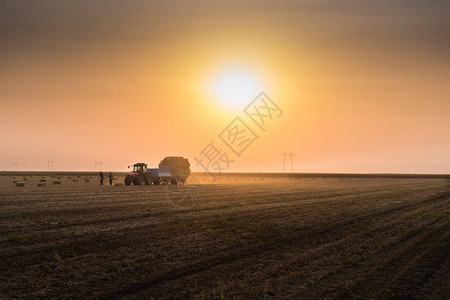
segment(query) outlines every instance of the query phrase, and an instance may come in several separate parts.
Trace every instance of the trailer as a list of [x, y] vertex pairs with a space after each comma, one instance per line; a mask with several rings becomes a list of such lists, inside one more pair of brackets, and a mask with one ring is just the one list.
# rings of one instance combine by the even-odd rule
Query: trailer
[[170, 169], [159, 169], [153, 168], [155, 169], [147, 169], [147, 173], [150, 173], [152, 178], [152, 182], [154, 185], [158, 185], [162, 183], [163, 183], [167, 184], [170, 180], [172, 178], [172, 174]]

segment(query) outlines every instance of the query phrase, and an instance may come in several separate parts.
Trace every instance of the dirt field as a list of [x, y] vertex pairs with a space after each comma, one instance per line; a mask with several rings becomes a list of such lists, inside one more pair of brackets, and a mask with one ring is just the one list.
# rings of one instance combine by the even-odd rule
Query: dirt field
[[32, 176], [15, 176], [16, 180], [25, 182], [25, 187], [15, 187], [12, 176], [0, 176], [0, 298], [205, 298], [301, 298], [305, 299], [346, 298], [391, 298], [448, 299], [450, 292], [450, 188], [448, 179], [388, 178], [317, 178], [229, 175], [213, 183], [206, 177], [193, 177], [191, 184], [183, 187], [169, 186], [99, 186], [95, 177], [87, 183], [83, 176], [61, 176], [61, 184], [52, 184], [59, 179], [46, 176], [47, 187], [37, 187], [40, 176]]

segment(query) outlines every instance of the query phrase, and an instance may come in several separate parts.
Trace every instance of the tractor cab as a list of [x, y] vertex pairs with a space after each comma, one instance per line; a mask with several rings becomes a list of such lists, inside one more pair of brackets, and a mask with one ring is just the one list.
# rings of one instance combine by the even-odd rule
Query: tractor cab
[[138, 163], [133, 165], [133, 173], [146, 173], [147, 171], [147, 164], [143, 163]]

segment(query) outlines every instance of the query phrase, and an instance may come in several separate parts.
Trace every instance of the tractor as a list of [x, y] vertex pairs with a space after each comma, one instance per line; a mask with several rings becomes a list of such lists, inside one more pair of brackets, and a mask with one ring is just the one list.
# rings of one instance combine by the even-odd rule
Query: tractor
[[133, 165], [133, 171], [125, 177], [124, 181], [125, 185], [150, 185], [169, 184], [167, 183], [176, 184], [184, 184], [187, 179], [190, 175], [190, 164], [187, 158], [180, 157], [165, 157], [160, 163], [158, 169], [148, 169], [146, 163], [137, 163]]
[[145, 184], [148, 185], [152, 184], [153, 180], [152, 175], [151, 173], [147, 172], [147, 164], [143, 163], [137, 163], [133, 165], [133, 170], [131, 174], [126, 175], [126, 176], [124, 180], [125, 185], [131, 185], [132, 182], [135, 185], [141, 185]]

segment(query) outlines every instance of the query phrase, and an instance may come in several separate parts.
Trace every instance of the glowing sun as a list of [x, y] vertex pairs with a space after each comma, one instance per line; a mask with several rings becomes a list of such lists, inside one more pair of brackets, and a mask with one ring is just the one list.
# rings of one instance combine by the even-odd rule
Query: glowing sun
[[263, 89], [263, 85], [256, 75], [246, 70], [238, 69], [230, 69], [221, 72], [212, 78], [209, 86], [212, 97], [222, 105], [234, 109], [242, 109], [254, 99]]

